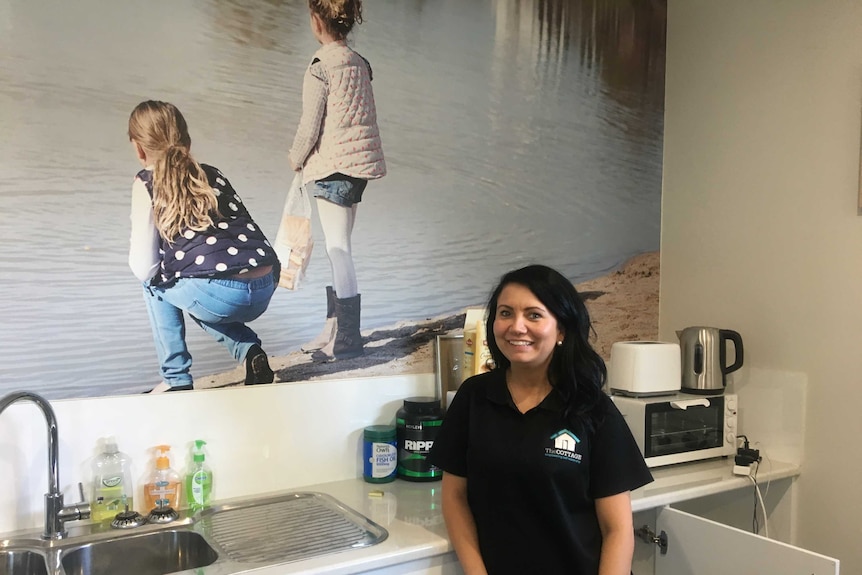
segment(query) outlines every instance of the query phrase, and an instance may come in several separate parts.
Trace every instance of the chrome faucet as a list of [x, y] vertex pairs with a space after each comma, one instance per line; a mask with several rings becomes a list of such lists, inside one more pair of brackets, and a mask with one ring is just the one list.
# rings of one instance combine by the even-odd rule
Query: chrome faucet
[[67, 533], [64, 526], [65, 522], [76, 520], [88, 519], [91, 513], [90, 504], [84, 501], [83, 486], [79, 483], [82, 502], [64, 508], [64, 496], [59, 487], [58, 452], [58, 428], [55, 414], [49, 402], [41, 396], [31, 392], [20, 391], [8, 394], [0, 399], [0, 414], [12, 403], [24, 400], [31, 401], [39, 407], [45, 417], [48, 429], [48, 491], [45, 495], [45, 527], [42, 537], [47, 540], [55, 540], [64, 538]]

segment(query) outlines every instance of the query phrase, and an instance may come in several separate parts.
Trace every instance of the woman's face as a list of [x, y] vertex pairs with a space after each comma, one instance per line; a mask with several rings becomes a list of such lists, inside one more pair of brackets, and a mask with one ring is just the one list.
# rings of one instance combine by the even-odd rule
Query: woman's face
[[497, 345], [502, 353], [514, 365], [529, 367], [547, 367], [557, 342], [562, 340], [564, 335], [555, 318], [535, 295], [525, 286], [518, 284], [508, 284], [502, 290], [498, 298], [496, 314], [493, 325], [493, 333]]

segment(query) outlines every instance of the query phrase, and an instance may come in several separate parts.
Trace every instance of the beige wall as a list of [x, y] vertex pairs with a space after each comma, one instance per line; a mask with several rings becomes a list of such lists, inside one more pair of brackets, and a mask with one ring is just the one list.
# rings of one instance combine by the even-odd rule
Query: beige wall
[[860, 115], [862, 111], [862, 1], [844, 0], [669, 0], [666, 110], [661, 267], [660, 338], [672, 341], [674, 329], [699, 324], [736, 329], [744, 336], [747, 366], [802, 372], [809, 378], [804, 467], [799, 483], [797, 544], [841, 559], [843, 573], [862, 573], [862, 545], [858, 542], [862, 517], [862, 324], [862, 216], [856, 215], [860, 154]]

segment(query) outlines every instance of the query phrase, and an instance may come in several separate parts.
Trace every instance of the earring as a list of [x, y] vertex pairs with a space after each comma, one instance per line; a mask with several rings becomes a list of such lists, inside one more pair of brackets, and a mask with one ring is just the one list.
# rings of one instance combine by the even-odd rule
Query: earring
[[563, 342], [564, 341], [560, 340], [556, 342], [556, 344], [558, 347], [562, 346]]

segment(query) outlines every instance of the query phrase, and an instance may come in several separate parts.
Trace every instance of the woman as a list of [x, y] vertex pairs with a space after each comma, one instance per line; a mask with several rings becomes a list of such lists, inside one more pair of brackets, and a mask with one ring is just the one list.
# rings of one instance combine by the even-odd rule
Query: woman
[[464, 382], [453, 400], [427, 460], [444, 470], [442, 490], [444, 520], [459, 559], [467, 575], [541, 573], [545, 575], [629, 575], [634, 545], [630, 491], [653, 480], [622, 416], [602, 389], [606, 378], [606, 365], [589, 343], [591, 325], [586, 307], [571, 282], [550, 267], [533, 265], [505, 274], [489, 299], [487, 323], [488, 344], [496, 368]]
[[259, 317], [266, 309], [274, 292], [280, 268], [274, 250], [224, 175], [215, 167], [198, 163], [190, 154], [191, 140], [184, 117], [173, 104], [157, 101], [145, 101], [136, 106], [129, 117], [128, 134], [135, 154], [144, 168], [136, 175], [132, 189], [131, 238], [129, 264], [137, 278], [144, 283], [144, 295], [156, 346], [163, 381], [149, 392], [193, 390], [193, 381], [190, 371], [192, 359], [185, 341], [184, 312], [231, 353], [236, 360], [246, 362], [246, 385], [274, 382], [274, 375], [257, 334], [245, 324]]

